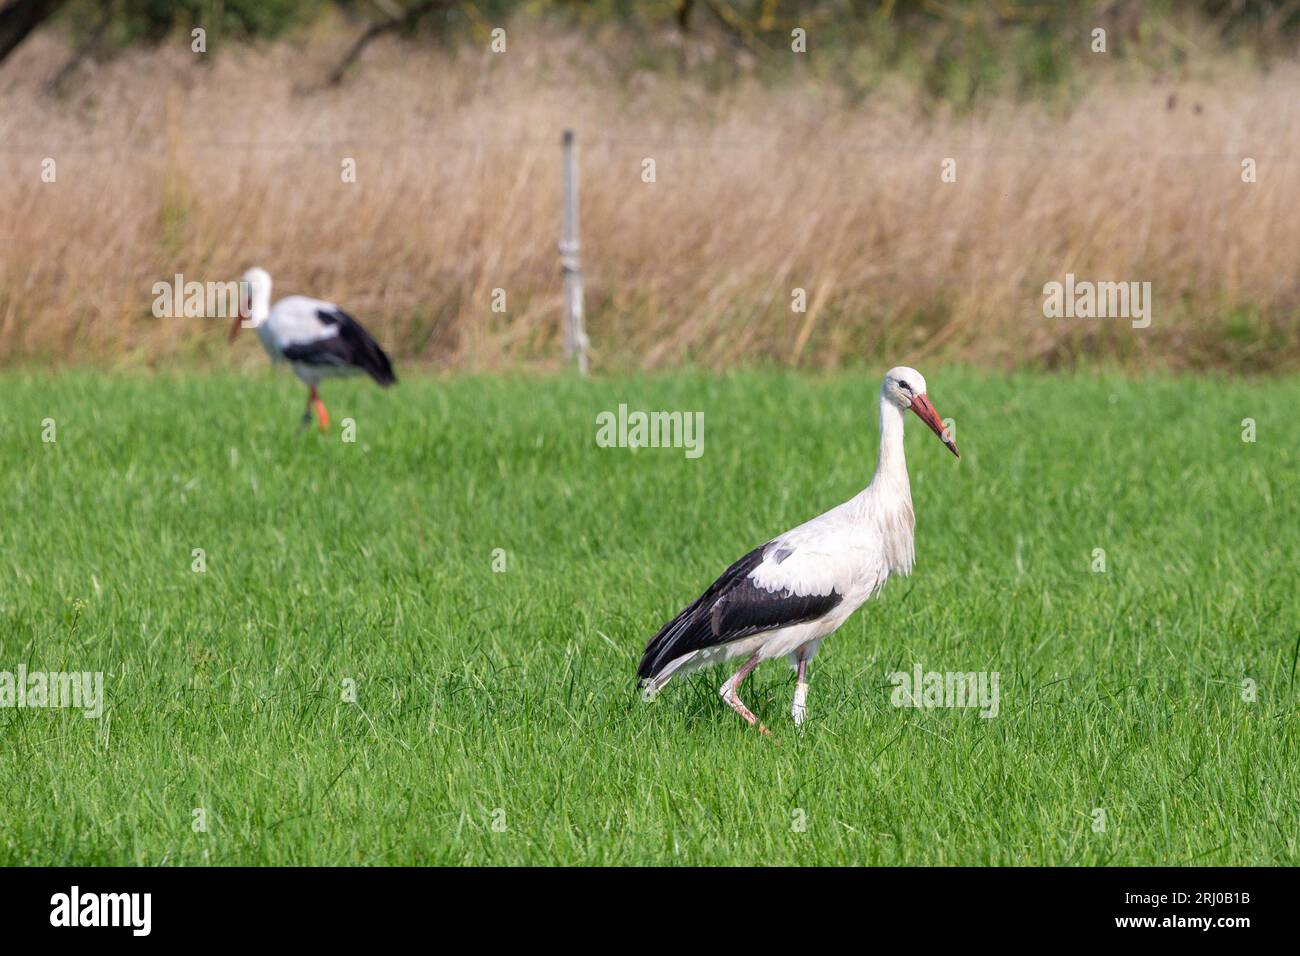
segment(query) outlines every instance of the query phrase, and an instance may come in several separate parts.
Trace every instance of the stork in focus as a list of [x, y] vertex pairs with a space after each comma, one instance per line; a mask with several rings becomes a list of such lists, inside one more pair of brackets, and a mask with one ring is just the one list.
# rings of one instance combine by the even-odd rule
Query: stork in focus
[[957, 447], [928, 398], [925, 379], [913, 368], [895, 367], [886, 374], [879, 397], [880, 429], [879, 459], [872, 482], [855, 497], [777, 537], [736, 561], [696, 600], [660, 629], [647, 644], [637, 672], [644, 695], [652, 697], [675, 675], [741, 657], [745, 662], [719, 689], [720, 696], [752, 726], [759, 722], [738, 696], [742, 682], [760, 662], [787, 655], [797, 674], [792, 710], [794, 722], [801, 725], [806, 715], [807, 668], [822, 639], [840, 627], [857, 608], [880, 591], [892, 574], [909, 575], [914, 561], [914, 517], [903, 443], [905, 412], [910, 409], [960, 458]]
[[358, 322], [331, 302], [297, 295], [285, 297], [271, 306], [271, 278], [265, 270], [255, 267], [245, 272], [240, 283], [247, 292], [247, 300], [236, 317], [229, 333], [232, 344], [245, 321], [255, 330], [273, 362], [288, 361], [297, 377], [309, 387], [308, 403], [303, 415], [302, 426], [309, 426], [314, 408], [322, 431], [328, 428], [328, 413], [318, 394], [318, 383], [325, 378], [368, 373], [382, 388], [394, 384], [396, 379], [388, 356]]

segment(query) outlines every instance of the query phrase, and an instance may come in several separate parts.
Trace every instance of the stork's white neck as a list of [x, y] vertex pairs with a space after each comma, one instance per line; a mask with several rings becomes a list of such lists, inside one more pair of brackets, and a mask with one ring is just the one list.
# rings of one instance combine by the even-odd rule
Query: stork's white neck
[[879, 456], [875, 473], [870, 484], [847, 504], [847, 517], [872, 535], [870, 540], [884, 558], [890, 573], [909, 574], [914, 562], [914, 516], [904, 450], [904, 411], [882, 394], [880, 402], [880, 437]]
[[249, 319], [254, 327], [260, 326], [269, 316], [271, 301], [271, 292], [269, 284], [254, 283], [249, 286], [248, 292], [249, 298]]
[[857, 512], [863, 518], [893, 509], [887, 506], [896, 505], [909, 512], [911, 508], [910, 485], [906, 465], [904, 445], [904, 412], [882, 395], [880, 402], [880, 437], [878, 461], [872, 481], [856, 498]]
[[904, 412], [882, 396], [880, 403], [880, 439], [878, 460], [871, 486], [882, 486], [894, 491], [910, 492], [904, 446]]

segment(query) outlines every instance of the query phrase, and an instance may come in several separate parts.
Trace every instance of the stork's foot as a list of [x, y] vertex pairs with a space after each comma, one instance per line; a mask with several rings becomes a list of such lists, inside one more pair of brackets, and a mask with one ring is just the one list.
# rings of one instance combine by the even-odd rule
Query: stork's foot
[[806, 702], [808, 687], [807, 682], [797, 682], [792, 705], [791, 715], [796, 726], [801, 726], [805, 719], [807, 711], [806, 706]]
[[317, 386], [310, 386], [307, 409], [304, 415], [304, 426], [310, 423], [312, 411], [314, 410], [321, 432], [327, 431], [329, 424], [329, 419], [327, 411], [318, 393]]
[[800, 728], [806, 717], [806, 702], [808, 689], [807, 676], [807, 669], [810, 656], [806, 646], [797, 652], [796, 665], [796, 686], [792, 704], [791, 715], [796, 726]]
[[750, 711], [733, 691], [729, 697], [725, 691], [725, 684], [724, 689], [720, 694], [730, 707], [734, 710], [752, 726], [753, 726], [764, 736], [772, 739], [774, 743], [780, 743], [772, 737], [772, 732], [765, 725], [758, 721], [757, 717]]
[[719, 695], [731, 708], [752, 726], [760, 726], [756, 716], [741, 700], [733, 687], [729, 686], [732, 682], [728, 680], [719, 691]]
[[719, 694], [725, 702], [749, 724], [756, 727], [765, 736], [771, 737], [771, 733], [744, 704], [739, 697], [738, 691], [741, 684], [758, 663], [758, 657], [756, 653], [748, 659], [743, 666], [719, 688]]

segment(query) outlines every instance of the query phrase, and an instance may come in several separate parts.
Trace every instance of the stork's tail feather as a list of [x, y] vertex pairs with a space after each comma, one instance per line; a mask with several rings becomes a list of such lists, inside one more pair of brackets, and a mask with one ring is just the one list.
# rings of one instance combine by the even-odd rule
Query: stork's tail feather
[[672, 662], [663, 659], [661, 654], [665, 640], [665, 634], [675, 622], [671, 622], [648, 642], [637, 672], [637, 686], [644, 700], [651, 700], [667, 682], [675, 668], [664, 667]]
[[388, 356], [382, 349], [375, 345], [373, 351], [363, 357], [363, 367], [376, 383], [385, 388], [397, 383], [397, 379]]
[[694, 658], [695, 654], [687, 654], [670, 661], [656, 673], [651, 675], [639, 676], [637, 686], [643, 699], [647, 701], [652, 700], [682, 666]]
[[713, 645], [724, 643], [742, 633], [720, 635], [715, 629], [711, 614], [715, 604], [737, 583], [746, 579], [762, 559], [765, 545], [753, 550], [732, 564], [703, 594], [664, 625], [648, 642], [638, 668], [639, 685], [654, 694], [682, 667], [689, 664], [688, 671], [701, 664], [700, 651]]
[[666, 624], [648, 641], [637, 671], [638, 683], [642, 688], [655, 683], [655, 691], [665, 683], [675, 669], [672, 665], [674, 660], [673, 648], [683, 617], [690, 611], [690, 607]]
[[658, 680], [654, 675], [641, 673], [644, 668], [644, 664], [638, 671], [638, 675], [636, 683], [636, 688], [644, 700], [652, 700], [662, 687], [666, 680], [662, 681]]
[[644, 701], [652, 701], [658, 693], [662, 685], [652, 679], [639, 679], [637, 683], [637, 690]]

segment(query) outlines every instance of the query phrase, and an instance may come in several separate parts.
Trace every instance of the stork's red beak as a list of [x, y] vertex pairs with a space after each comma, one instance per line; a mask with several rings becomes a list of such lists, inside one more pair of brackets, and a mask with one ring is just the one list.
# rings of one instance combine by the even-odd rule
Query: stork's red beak
[[235, 341], [243, 321], [243, 316], [237, 313], [235, 316], [230, 329], [228, 342], [232, 343]]
[[912, 399], [911, 408], [921, 420], [927, 424], [954, 455], [961, 458], [955, 442], [946, 428], [938, 413], [925, 394], [919, 394]]

